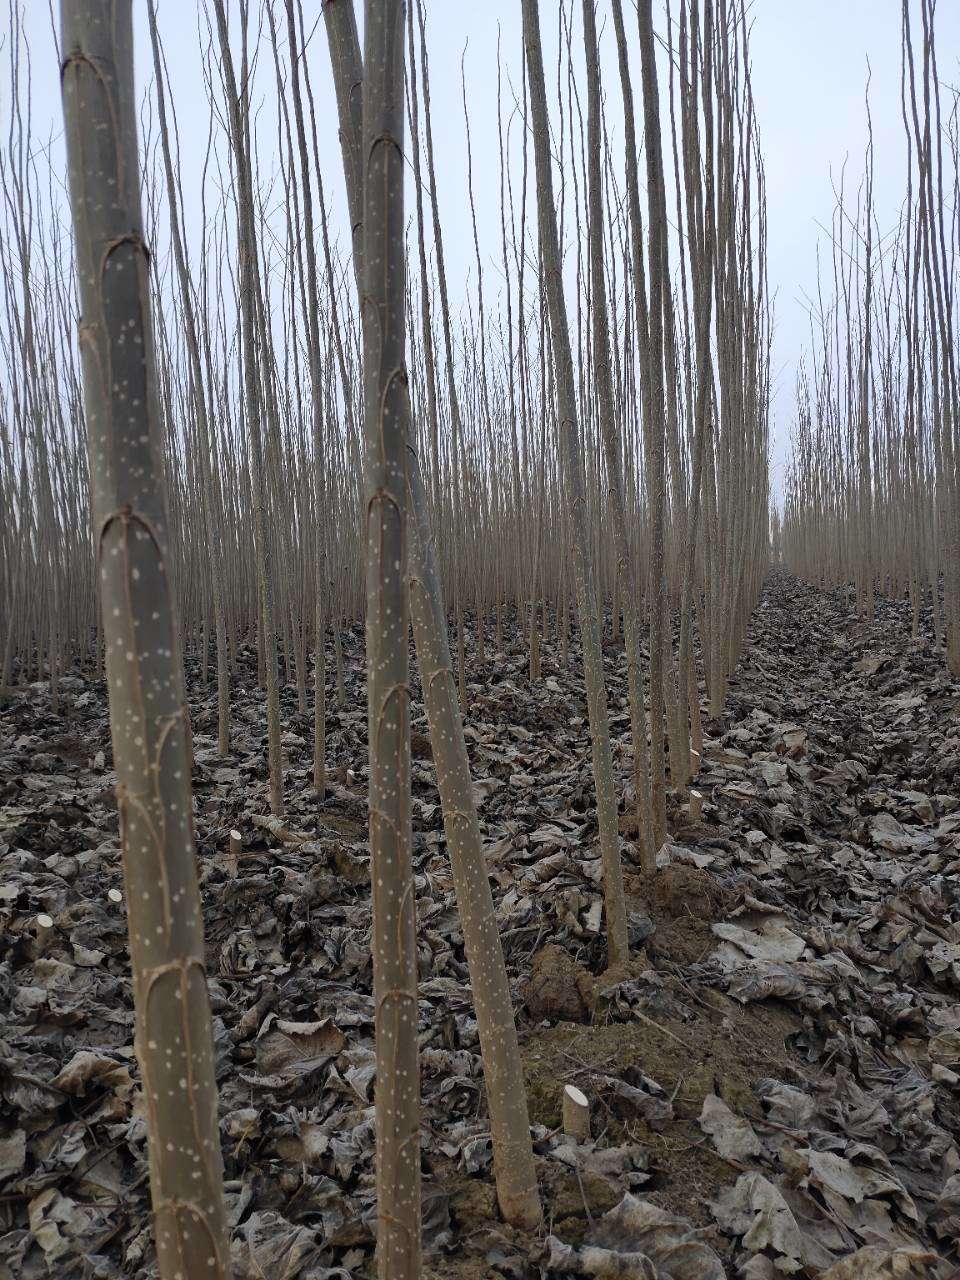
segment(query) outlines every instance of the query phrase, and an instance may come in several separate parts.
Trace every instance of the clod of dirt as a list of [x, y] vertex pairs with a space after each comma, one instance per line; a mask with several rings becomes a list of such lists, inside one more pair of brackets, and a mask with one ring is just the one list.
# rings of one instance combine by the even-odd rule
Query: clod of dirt
[[533, 956], [531, 977], [523, 992], [525, 1002], [532, 1018], [555, 1021], [582, 1022], [589, 1020], [593, 1004], [594, 978], [587, 970], [577, 964], [566, 950], [555, 944], [547, 944]]
[[661, 868], [654, 880], [654, 904], [659, 915], [673, 919], [691, 916], [708, 922], [723, 918], [728, 912], [732, 904], [732, 895], [726, 890], [707, 872], [698, 868], [678, 863]]
[[[608, 1211], [621, 1199], [622, 1193], [612, 1180], [589, 1172], [581, 1172], [579, 1178], [574, 1171], [561, 1168], [551, 1162], [544, 1162], [542, 1173], [554, 1223], [563, 1223], [563, 1233], [565, 1240], [576, 1243], [586, 1230], [588, 1215], [596, 1215]], [[583, 1224], [578, 1227], [576, 1222], [583, 1218]]]
[[659, 869], [651, 881], [638, 876], [625, 876], [625, 884], [631, 899], [635, 899], [649, 911], [655, 923], [655, 931], [648, 944], [650, 955], [654, 963], [660, 958], [684, 965], [704, 960], [715, 945], [710, 925], [726, 918], [735, 902], [735, 895], [725, 888], [707, 871], [679, 862]]
[[452, 1192], [450, 1198], [450, 1208], [456, 1222], [465, 1233], [488, 1226], [497, 1220], [498, 1212], [495, 1187], [489, 1182], [474, 1178], [463, 1178]]

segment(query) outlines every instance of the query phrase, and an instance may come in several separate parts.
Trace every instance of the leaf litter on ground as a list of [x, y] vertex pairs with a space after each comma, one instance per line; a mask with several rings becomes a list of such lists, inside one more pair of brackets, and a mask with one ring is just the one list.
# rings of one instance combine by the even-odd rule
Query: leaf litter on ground
[[[670, 834], [652, 881], [642, 875], [634, 844], [632, 769], [623, 650], [605, 645], [606, 676], [623, 802], [621, 826], [634, 960], [613, 982], [604, 973], [602, 885], [581, 670], [545, 638], [542, 684], [531, 688], [519, 643], [479, 664], [469, 635], [467, 732], [487, 860], [518, 1017], [546, 1217], [537, 1239], [510, 1230], [497, 1216], [479, 1046], [425, 722], [414, 722], [413, 810], [420, 986], [426, 1277], [605, 1275], [711, 1280], [715, 1277], [946, 1278], [956, 1269], [960, 1211], [960, 691], [926, 633], [911, 640], [907, 604], [880, 600], [875, 623], [857, 620], [844, 597], [774, 574], [763, 593], [721, 720], [708, 722], [698, 786], [705, 799], [699, 824], [671, 799]], [[322, 808], [311, 788], [311, 722], [284, 687], [287, 815], [268, 818], [263, 703], [252, 649], [238, 652], [232, 756], [215, 755], [216, 698], [191, 658], [187, 673], [195, 740], [195, 802], [226, 1178], [236, 1275], [312, 1279], [373, 1274], [374, 1062], [362, 633], [345, 633], [345, 700], [328, 691], [331, 782]], [[145, 1138], [137, 1063], [104, 683], [75, 672], [61, 680], [62, 713], [52, 715], [46, 685], [33, 686], [0, 707], [0, 1277], [153, 1275]], [[572, 1082], [592, 1101], [592, 1139], [580, 1144], [562, 1132], [561, 1092]]]

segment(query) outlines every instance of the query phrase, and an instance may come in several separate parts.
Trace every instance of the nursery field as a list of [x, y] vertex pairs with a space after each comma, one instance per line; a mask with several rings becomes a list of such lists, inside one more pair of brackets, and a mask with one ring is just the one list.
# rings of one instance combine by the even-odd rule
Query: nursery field
[[732, 0], [491, 0], [480, 6], [413, 0], [65, 0], [48, 5], [9, 0], [0, 60], [0, 1280], [547, 1280], [959, 1280], [960, 1263], [960, 94], [954, 81], [960, 10], [931, 0], [791, 6]]

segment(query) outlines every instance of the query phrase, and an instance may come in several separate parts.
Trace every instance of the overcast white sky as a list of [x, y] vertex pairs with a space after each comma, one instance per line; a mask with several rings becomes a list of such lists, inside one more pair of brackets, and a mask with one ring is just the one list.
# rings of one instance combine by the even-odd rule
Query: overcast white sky
[[[751, 45], [753, 84], [767, 175], [770, 283], [776, 292], [774, 490], [780, 486], [792, 418], [794, 371], [808, 334], [804, 296], [816, 291], [816, 247], [830, 223], [834, 200], [830, 177], [848, 160], [848, 183], [858, 184], [866, 139], [864, 96], [868, 59], [872, 69], [871, 98], [875, 144], [875, 198], [882, 232], [895, 223], [903, 195], [905, 153], [900, 112], [900, 0], [753, 0]], [[474, 259], [467, 203], [465, 133], [461, 100], [460, 61], [465, 44], [476, 199], [482, 249], [487, 259], [499, 253], [499, 165], [496, 124], [498, 38], [504, 86], [520, 84], [520, 0], [427, 0], [431, 82], [442, 220], [452, 289], [465, 279]], [[197, 189], [206, 140], [207, 114], [198, 31], [204, 27], [199, 0], [157, 0], [181, 134], [181, 172], [188, 203]], [[59, 79], [47, 0], [27, 0], [24, 19], [32, 50], [35, 133], [41, 137], [60, 129]], [[336, 216], [343, 227], [340, 159], [324, 32], [318, 27], [308, 54], [320, 122], [328, 122], [321, 160]], [[960, 0], [940, 0], [937, 28], [939, 67], [945, 81], [960, 82]], [[620, 136], [616, 65], [608, 3], [599, 1], [610, 131]], [[135, 0], [139, 87], [145, 90], [152, 74], [143, 0]], [[540, 0], [547, 68], [555, 61], [559, 6], [555, 0]], [[274, 104], [264, 96], [261, 165], [269, 164]], [[9, 74], [5, 55], [0, 73], [2, 110], [7, 111]], [[319, 0], [306, 0], [305, 13], [319, 15]]]

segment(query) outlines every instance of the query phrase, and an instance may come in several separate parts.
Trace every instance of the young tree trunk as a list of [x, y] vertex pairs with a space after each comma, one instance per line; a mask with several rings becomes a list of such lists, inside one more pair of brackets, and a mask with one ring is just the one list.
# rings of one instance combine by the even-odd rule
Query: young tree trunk
[[252, 184], [252, 169], [246, 130], [249, 85], [244, 75], [239, 90], [231, 52], [224, 0], [214, 0], [222, 72], [228, 105], [228, 121], [235, 171], [236, 199], [245, 408], [250, 444], [250, 462], [255, 548], [259, 602], [259, 660], [263, 665], [267, 697], [269, 788], [271, 812], [279, 816], [283, 811], [282, 757], [279, 706], [279, 681], [272, 559], [265, 510], [267, 480], [265, 476], [261, 413], [263, 393], [257, 349], [263, 346], [264, 332], [258, 332], [257, 317], [260, 290]]
[[628, 960], [627, 920], [619, 848], [618, 823], [608, 716], [586, 502], [583, 458], [577, 411], [569, 330], [567, 321], [553, 185], [549, 127], [537, 0], [522, 0], [524, 44], [530, 86], [542, 273], [545, 279], [555, 368], [560, 442], [571, 529], [573, 571], [581, 628], [604, 883], [609, 968], [614, 971]]
[[[165, 179], [166, 183], [171, 236], [179, 281], [184, 330], [190, 362], [191, 387], [199, 436], [199, 465], [201, 480], [201, 506], [209, 559], [216, 641], [218, 705], [218, 752], [225, 756], [230, 752], [230, 682], [223, 585], [223, 559], [219, 525], [222, 515], [216, 501], [211, 469], [213, 454], [205, 396], [197, 323], [187, 257], [181, 225], [179, 204], [166, 113], [164, 79], [154, 1], [148, 0], [148, 11]], [[206, 669], [207, 631], [204, 627], [204, 665]]]
[[307, 318], [311, 396], [311, 436], [314, 453], [314, 488], [316, 503], [314, 538], [315, 644], [313, 785], [322, 804], [326, 795], [326, 712], [325, 689], [326, 674], [325, 653], [326, 623], [323, 605], [326, 585], [327, 456], [324, 448], [323, 389], [321, 375], [319, 296], [314, 227], [312, 187], [300, 79], [300, 58], [293, 0], [285, 0], [291, 67], [291, 86], [301, 178], [307, 287]]
[[[415, 638], [449, 852], [475, 1004], [491, 1121], [498, 1200], [506, 1221], [533, 1231], [541, 1215], [520, 1056], [509, 986], [484, 857], [461, 715], [452, 672], [444, 605], [428, 514], [427, 496], [413, 439], [407, 383], [403, 383], [407, 451], [407, 481], [413, 518], [410, 524], [411, 602]], [[327, 0], [325, 12], [334, 78], [341, 75], [356, 88], [349, 95], [341, 85], [337, 90], [338, 102], [356, 102], [362, 98], [363, 77], [351, 0]], [[348, 203], [354, 208], [356, 195], [350, 191], [351, 175], [360, 169], [344, 143]], [[341, 138], [350, 132], [341, 118]], [[369, 251], [361, 244], [361, 256]]]
[[[606, 461], [610, 503], [618, 563], [618, 583], [622, 578], [624, 625], [630, 713], [634, 752], [634, 775], [637, 799], [638, 835], [642, 866], [648, 875], [656, 870], [656, 849], [653, 830], [644, 686], [640, 646], [639, 587], [627, 528], [620, 442], [614, 415], [610, 342], [603, 251], [603, 199], [601, 181], [601, 90], [594, 0], [583, 0], [583, 15], [588, 98], [588, 135], [587, 144], [590, 223], [590, 259], [592, 286], [593, 355], [599, 419]], [[622, 16], [617, 5], [613, 14], [622, 27]], [[615, 594], [614, 625], [615, 633], [618, 608]]]
[[420, 1268], [420, 1166], [417, 1019], [417, 962], [412, 861], [408, 645], [406, 431], [404, 185], [403, 4], [367, 0], [365, 15], [365, 82], [363, 90], [363, 267], [364, 503], [366, 518], [366, 615], [370, 841], [372, 862], [377, 1134], [376, 1167], [378, 1217], [377, 1264], [381, 1280], [413, 1280]]
[[[651, 461], [653, 436], [656, 429], [654, 415], [662, 406], [662, 393], [656, 400], [653, 389], [652, 320], [648, 303], [643, 248], [644, 239], [640, 200], [634, 104], [625, 33], [620, 0], [613, 0], [613, 7], [624, 118], [626, 149], [625, 174], [628, 210], [631, 233], [635, 323], [641, 383], [641, 411], [644, 454], [647, 465], [647, 504], [651, 505], [652, 476], [655, 469]], [[648, 601], [650, 620], [650, 783], [654, 850], [659, 848], [666, 836], [662, 656], [662, 626], [658, 643], [654, 643], [655, 628], [652, 602]]]
[[[427, 172], [431, 203], [432, 221], [444, 348], [448, 404], [451, 424], [450, 469], [452, 484], [452, 526], [449, 531], [453, 552], [452, 575], [458, 663], [458, 685], [461, 708], [467, 705], [465, 623], [463, 607], [463, 582], [460, 562], [464, 548], [464, 504], [461, 491], [463, 424], [455, 375], [452, 334], [441, 223], [440, 219], [434, 157], [424, 13], [422, 0], [416, 0], [420, 38]], [[426, 333], [425, 341], [433, 340]]]
[[166, 1280], [220, 1280], [230, 1274], [210, 1014], [205, 977], [203, 924], [196, 875], [186, 717], [167, 549], [167, 522], [150, 309], [148, 252], [142, 236], [134, 86], [131, 5], [113, 0], [64, 0], [62, 7], [62, 86], [82, 322], [80, 331], [94, 526], [100, 577], [108, 688], [134, 983], [136, 1046], [146, 1104], [152, 1198], [159, 1273]]
[[[658, 87], [652, 19], [651, 0], [639, 0], [637, 11], [641, 53], [641, 73], [648, 194], [649, 234], [649, 311], [648, 315], [650, 414], [644, 418], [650, 429], [647, 446], [652, 555], [650, 610], [651, 752], [653, 764], [654, 816], [658, 844], [665, 835], [664, 790], [664, 739], [665, 685], [671, 674], [665, 658], [669, 642], [668, 602], [665, 589], [665, 562], [664, 539], [665, 505], [664, 329], [666, 242], [666, 213]], [[666, 377], [672, 376], [672, 370], [666, 369]]]

